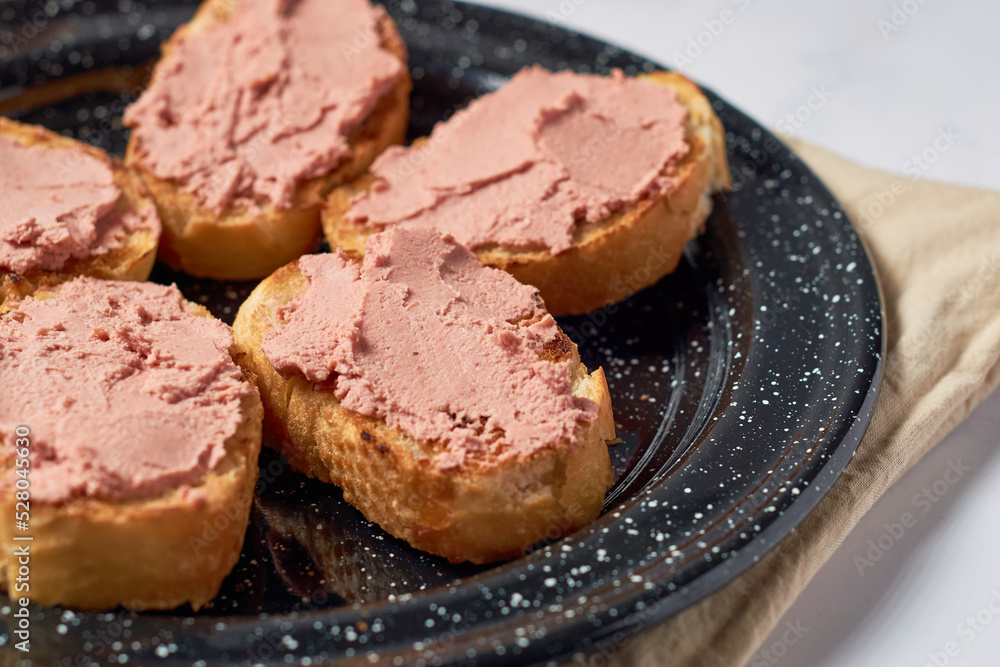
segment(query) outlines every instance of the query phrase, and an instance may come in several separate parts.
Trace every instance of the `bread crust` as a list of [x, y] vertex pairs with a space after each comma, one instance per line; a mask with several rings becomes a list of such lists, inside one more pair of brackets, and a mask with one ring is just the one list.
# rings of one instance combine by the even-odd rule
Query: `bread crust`
[[[653, 284], [676, 268], [686, 243], [700, 232], [712, 207], [711, 194], [730, 188], [730, 177], [726, 155], [724, 130], [709, 101], [694, 83], [679, 73], [659, 71], [642, 76], [673, 89], [689, 112], [684, 136], [690, 150], [675, 166], [672, 175], [680, 185], [667, 196], [643, 199], [628, 209], [598, 222], [578, 225], [570, 250], [554, 255], [546, 249], [524, 250], [498, 246], [477, 248], [473, 251], [484, 264], [508, 271], [521, 282], [537, 287], [549, 310], [555, 316], [585, 313], [619, 301]], [[363, 255], [365, 239], [377, 229], [356, 224], [346, 219], [352, 197], [372, 188], [375, 178], [369, 171], [359, 178], [338, 188], [330, 195], [322, 217], [324, 232], [331, 247], [340, 247], [353, 256]]]
[[[33, 268], [22, 274], [0, 273], [0, 313], [5, 310], [4, 304], [9, 301], [22, 299], [40, 289], [53, 287], [81, 275], [112, 280], [146, 281], [155, 261], [159, 235], [149, 230], [140, 230], [128, 234], [122, 244], [103, 254], [80, 258], [70, 258], [59, 271], [52, 271]], [[62, 136], [37, 126], [23, 124], [0, 117], [0, 135], [9, 136], [25, 146], [42, 146], [50, 149], [71, 151], [90, 155], [102, 160], [108, 158], [107, 154], [97, 148]], [[118, 213], [133, 212], [154, 204], [148, 191], [139, 177], [115, 158], [111, 157], [114, 179], [122, 194], [115, 206]]]
[[563, 441], [523, 459], [497, 460], [488, 454], [461, 469], [439, 470], [433, 462], [442, 449], [439, 443], [417, 441], [381, 420], [343, 408], [330, 390], [315, 386], [301, 376], [282, 377], [265, 357], [260, 347], [267, 330], [279, 325], [275, 310], [306, 290], [309, 283], [293, 262], [263, 281], [242, 306], [233, 325], [237, 363], [255, 377], [265, 406], [264, 444], [280, 451], [297, 471], [342, 487], [345, 499], [382, 528], [419, 549], [445, 557], [452, 562], [486, 563], [517, 557], [538, 541], [568, 534], [598, 517], [606, 491], [614, 480], [607, 445], [615, 436], [610, 397], [602, 368], [588, 375], [572, 342], [565, 337], [551, 359], [573, 359], [573, 394], [590, 398], [601, 407], [596, 421], [578, 426], [572, 441]]
[[[298, 185], [288, 209], [277, 209], [267, 201], [259, 201], [259, 211], [249, 210], [244, 204], [232, 203], [220, 214], [216, 214], [172, 180], [158, 178], [142, 165], [142, 148], [136, 134], [132, 134], [126, 149], [125, 162], [141, 175], [157, 204], [164, 230], [159, 252], [160, 259], [171, 267], [194, 276], [225, 280], [249, 280], [262, 278], [292, 260], [315, 249], [321, 237], [320, 212], [325, 197], [334, 187], [358, 177], [385, 148], [404, 141], [408, 122], [411, 80], [406, 69], [391, 91], [383, 96], [367, 119], [349, 135], [351, 155], [331, 172]], [[229, 18], [237, 4], [231, 0], [205, 0], [189, 23], [178, 29], [162, 47], [163, 60], [169, 58], [178, 42]], [[391, 19], [385, 16], [378, 26], [382, 46], [406, 63], [406, 49]], [[158, 66], [154, 71], [150, 85], [156, 85]]]
[[[35, 603], [98, 610], [122, 606], [137, 610], [171, 609], [187, 603], [196, 610], [210, 602], [237, 561], [242, 548], [257, 479], [263, 411], [259, 395], [251, 380], [244, 377], [254, 390], [241, 399], [242, 422], [225, 442], [226, 456], [193, 488], [205, 496], [205, 502], [192, 502], [179, 487], [150, 499], [112, 500], [90, 498], [54, 503], [30, 502], [30, 542], [14, 542], [15, 530], [15, 491], [10, 484], [0, 485], [0, 584], [10, 597], [28, 597]], [[15, 592], [16, 547], [30, 543], [30, 593]], [[4, 480], [14, 466], [14, 448], [0, 437]], [[188, 303], [191, 312], [199, 316], [212, 317], [204, 307]], [[52, 293], [40, 292], [35, 298], [48, 298]]]

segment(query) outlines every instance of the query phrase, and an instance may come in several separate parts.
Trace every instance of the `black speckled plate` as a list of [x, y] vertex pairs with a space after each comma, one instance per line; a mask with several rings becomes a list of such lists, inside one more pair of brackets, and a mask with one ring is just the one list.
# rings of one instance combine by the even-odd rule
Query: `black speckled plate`
[[[338, 490], [292, 473], [282, 459], [266, 452], [243, 557], [212, 606], [195, 614], [186, 609], [160, 614], [120, 611], [101, 614], [34, 608], [30, 656], [37, 665], [171, 662], [179, 664], [316, 664], [336, 658], [363, 664], [501, 664], [558, 662], [575, 654], [613, 651], [622, 640], [708, 595], [751, 565], [799, 523], [835, 481], [852, 455], [870, 417], [881, 369], [882, 325], [878, 289], [868, 256], [839, 205], [810, 170], [761, 126], [709, 92], [725, 127], [735, 189], [716, 203], [705, 234], [689, 245], [678, 272], [616, 307], [561, 321], [590, 367], [605, 366], [622, 442], [612, 449], [617, 478], [600, 519], [572, 536], [541, 546], [518, 561], [495, 567], [454, 566], [414, 550], [375, 527], [344, 502]], [[394, 2], [389, 5], [409, 48], [415, 83], [410, 136], [426, 134], [434, 123], [528, 64], [598, 73], [618, 66], [631, 75], [658, 67], [618, 48], [524, 18], [463, 4]], [[154, 57], [159, 42], [194, 11], [192, 2], [30, 0], [0, 5], [0, 106], [28, 88], [105, 67], [138, 65]], [[15, 115], [121, 152], [126, 138], [119, 121], [130, 94], [93, 92]], [[198, 281], [158, 266], [153, 279], [176, 282], [192, 298], [229, 322], [252, 285]], [[0, 598], [0, 647], [11, 652], [10, 606]]]

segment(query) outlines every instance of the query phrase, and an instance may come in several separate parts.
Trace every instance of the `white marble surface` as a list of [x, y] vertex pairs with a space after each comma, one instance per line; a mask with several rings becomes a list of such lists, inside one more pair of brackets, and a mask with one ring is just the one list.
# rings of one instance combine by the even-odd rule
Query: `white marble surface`
[[[808, 101], [812, 91], [822, 91], [825, 103], [815, 96], [808, 119], [791, 128], [797, 136], [828, 147], [870, 166], [963, 184], [1000, 189], [1000, 41], [1000, 3], [983, 0], [821, 0], [717, 0], [685, 3], [657, 0], [490, 0], [483, 2], [583, 31], [678, 68], [772, 128]], [[975, 667], [1000, 664], [1000, 412], [1000, 392], [995, 392], [980, 408], [885, 495], [830, 558], [749, 664], [753, 667], [777, 665], [827, 667], [893, 665]], [[928, 165], [914, 162], [943, 128], [959, 135], [954, 144]], [[859, 562], [880, 540], [889, 547], [870, 567]], [[784, 640], [786, 622], [808, 629], [793, 645]], [[942, 492], [937, 503], [920, 500], [926, 488], [935, 499], [934, 484]], [[901, 533], [895, 526], [908, 511], [914, 519]], [[950, 466], [969, 469], [957, 478]], [[687, 51], [700, 38], [705, 46]]]

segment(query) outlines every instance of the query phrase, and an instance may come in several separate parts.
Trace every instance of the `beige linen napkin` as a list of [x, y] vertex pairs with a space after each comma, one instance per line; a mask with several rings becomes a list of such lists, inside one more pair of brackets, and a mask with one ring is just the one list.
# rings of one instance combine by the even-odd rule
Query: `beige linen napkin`
[[793, 140], [791, 145], [843, 203], [868, 246], [881, 279], [886, 317], [887, 349], [883, 380], [868, 431], [842, 477], [799, 527], [749, 570], [707, 599], [617, 648], [588, 658], [594, 664], [649, 667], [665, 665], [736, 666], [747, 662], [806, 585], [878, 498], [1000, 383], [1000, 193], [932, 182], [866, 168], [817, 147]]

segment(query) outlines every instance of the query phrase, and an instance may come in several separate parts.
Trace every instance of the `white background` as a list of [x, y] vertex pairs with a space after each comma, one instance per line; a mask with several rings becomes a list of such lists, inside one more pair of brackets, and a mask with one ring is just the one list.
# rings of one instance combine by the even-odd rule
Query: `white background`
[[[490, 0], [483, 3], [548, 20], [596, 36], [681, 70], [771, 128], [820, 89], [828, 99], [793, 133], [868, 165], [898, 172], [913, 168], [912, 156], [930, 146], [940, 128], [959, 133], [959, 140], [922, 173], [923, 177], [1000, 190], [1000, 3], [983, 0], [820, 0], [718, 0], [682, 3], [659, 0]], [[1000, 666], [1000, 393], [996, 391], [975, 413], [881, 498], [824, 566], [767, 641], [749, 665], [856, 667], [895, 665]], [[916, 521], [862, 574], [856, 557], [867, 558], [871, 540], [876, 543], [908, 511]], [[913, 497], [936, 483], [948, 488], [929, 510]], [[971, 468], [952, 484], [943, 481], [951, 463]], [[792, 645], [783, 640], [787, 622], [807, 631]]]

